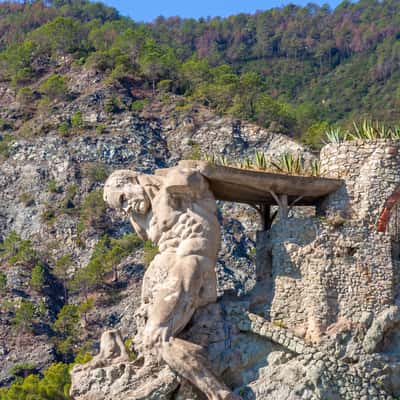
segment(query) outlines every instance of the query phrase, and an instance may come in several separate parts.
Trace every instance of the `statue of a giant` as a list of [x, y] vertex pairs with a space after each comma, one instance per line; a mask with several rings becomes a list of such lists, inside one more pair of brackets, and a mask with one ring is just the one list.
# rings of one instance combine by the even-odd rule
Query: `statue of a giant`
[[215, 265], [220, 244], [220, 229], [216, 214], [216, 203], [207, 181], [196, 169], [177, 167], [159, 171], [158, 175], [139, 174], [129, 170], [117, 170], [107, 179], [104, 190], [104, 199], [112, 207], [122, 210], [129, 218], [137, 234], [144, 240], [149, 239], [158, 246], [159, 251], [146, 271], [143, 282], [141, 313], [145, 320], [144, 328], [138, 335], [142, 342], [140, 351], [143, 355], [163, 360], [170, 368], [189, 381], [206, 395], [210, 400], [234, 399], [238, 398], [215, 376], [200, 346], [178, 338], [177, 335], [183, 330], [199, 307], [215, 302], [217, 298]]

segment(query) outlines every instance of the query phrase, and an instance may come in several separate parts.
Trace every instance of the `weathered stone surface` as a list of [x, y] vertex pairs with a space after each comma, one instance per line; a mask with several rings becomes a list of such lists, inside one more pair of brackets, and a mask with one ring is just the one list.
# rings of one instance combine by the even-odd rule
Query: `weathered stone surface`
[[73, 371], [73, 383], [70, 393], [73, 398], [77, 400], [168, 400], [179, 385], [178, 376], [167, 366], [147, 366], [139, 368], [135, 367], [132, 363], [124, 363], [110, 364], [103, 367], [92, 369], [87, 369], [80, 371]]
[[154, 400], [158, 399], [163, 400], [169, 399], [171, 394], [175, 391], [179, 383], [177, 376], [168, 366], [162, 366], [156, 363], [141, 366], [130, 361], [128, 354], [119, 332], [114, 329], [103, 333], [101, 338], [100, 353], [88, 363], [83, 365], [76, 365], [72, 371], [71, 376], [72, 380], [70, 394], [75, 400]]
[[363, 343], [363, 347], [366, 353], [370, 353], [377, 352], [379, 346], [383, 340], [386, 333], [396, 325], [400, 323], [400, 311], [399, 306], [395, 305], [385, 310], [375, 318], [371, 326], [368, 330], [365, 336]]

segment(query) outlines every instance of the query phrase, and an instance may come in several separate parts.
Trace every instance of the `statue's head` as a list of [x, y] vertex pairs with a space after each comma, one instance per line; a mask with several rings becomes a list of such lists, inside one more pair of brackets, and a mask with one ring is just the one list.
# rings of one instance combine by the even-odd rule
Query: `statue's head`
[[104, 190], [104, 201], [111, 207], [124, 211], [127, 215], [131, 216], [135, 214], [145, 215], [151, 209], [151, 203], [145, 191], [138, 181], [138, 174], [130, 170], [117, 170], [110, 175], [105, 183]]

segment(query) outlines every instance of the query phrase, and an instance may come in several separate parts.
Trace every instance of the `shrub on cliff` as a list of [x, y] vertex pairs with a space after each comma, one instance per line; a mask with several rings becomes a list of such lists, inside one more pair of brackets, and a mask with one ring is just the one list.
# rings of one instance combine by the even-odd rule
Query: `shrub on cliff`
[[4, 294], [6, 292], [7, 288], [7, 277], [5, 273], [1, 271], [0, 272], [0, 294]]
[[70, 384], [69, 366], [67, 364], [59, 363], [52, 364], [45, 372], [42, 379], [37, 375], [28, 375], [25, 379], [19, 378], [8, 388], [4, 388], [0, 389], [0, 400], [66, 400], [70, 400], [69, 392]]
[[1, 159], [2, 158], [8, 158], [10, 149], [10, 145], [12, 144], [13, 138], [11, 135], [5, 134], [7, 135], [4, 135], [0, 136], [0, 161]]
[[19, 306], [16, 310], [15, 315], [12, 321], [14, 327], [17, 332], [22, 333], [26, 333], [31, 332], [33, 324], [34, 316], [35, 312], [35, 308], [34, 304], [27, 300], [22, 300]]
[[58, 352], [64, 356], [67, 359], [73, 354], [77, 347], [77, 343], [79, 342], [80, 332], [80, 316], [79, 307], [76, 305], [70, 305], [68, 304], [63, 306], [58, 315], [56, 320], [53, 325], [53, 329], [57, 334], [56, 344]]
[[66, 80], [63, 76], [56, 74], [51, 74], [39, 87], [40, 92], [47, 96], [52, 100], [59, 99], [57, 100], [62, 100], [66, 98], [68, 92], [68, 88]]
[[124, 258], [128, 256], [143, 245], [143, 241], [135, 234], [131, 233], [115, 239], [106, 235], [101, 238], [96, 245], [88, 265], [78, 271], [69, 286], [73, 290], [82, 292], [87, 299], [89, 291], [104, 285], [107, 274], [113, 272], [113, 281], [118, 281], [119, 275], [118, 266]]
[[41, 292], [46, 282], [46, 272], [45, 268], [41, 265], [39, 264], [33, 268], [31, 274], [30, 285], [35, 291], [40, 292]]
[[81, 232], [88, 227], [91, 226], [97, 229], [105, 228], [106, 215], [105, 214], [106, 210], [106, 206], [103, 199], [102, 190], [97, 190], [91, 192], [87, 194], [82, 203], [80, 211], [80, 220], [79, 224], [78, 229]]
[[33, 266], [38, 259], [38, 255], [32, 246], [31, 242], [28, 240], [23, 240], [14, 230], [4, 239], [3, 243], [0, 243], [0, 257], [4, 258], [11, 264], [15, 264], [19, 263], [24, 264], [28, 266]]

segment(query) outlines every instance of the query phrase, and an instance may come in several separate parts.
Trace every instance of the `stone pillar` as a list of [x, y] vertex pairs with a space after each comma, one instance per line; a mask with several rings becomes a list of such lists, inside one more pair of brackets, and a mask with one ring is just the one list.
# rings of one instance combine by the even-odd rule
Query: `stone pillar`
[[256, 238], [256, 284], [250, 295], [250, 310], [268, 319], [272, 301], [273, 290], [272, 269], [272, 256], [270, 240], [270, 231], [257, 231]]
[[271, 279], [272, 273], [272, 255], [270, 249], [270, 235], [269, 231], [257, 231], [256, 236], [256, 280], [259, 282], [264, 282], [267, 280]]

